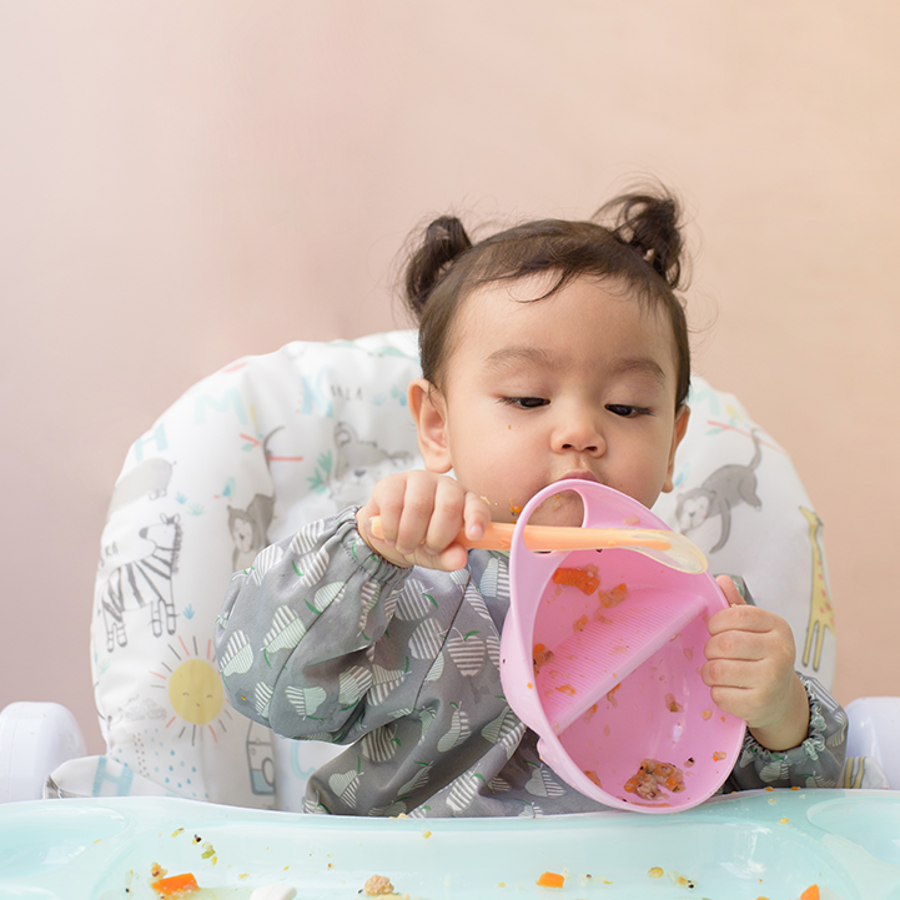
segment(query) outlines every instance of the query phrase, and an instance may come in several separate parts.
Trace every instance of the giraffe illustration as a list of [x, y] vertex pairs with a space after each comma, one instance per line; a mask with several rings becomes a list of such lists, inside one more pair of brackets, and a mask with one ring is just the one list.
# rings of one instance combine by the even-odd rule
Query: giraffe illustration
[[826, 629], [835, 635], [834, 613], [828, 590], [820, 541], [822, 522], [814, 511], [801, 507], [799, 508], [809, 524], [809, 537], [812, 548], [813, 575], [810, 602], [810, 614], [802, 663], [806, 667], [809, 663], [813, 640], [815, 636], [815, 651], [813, 661], [813, 670], [818, 672]]

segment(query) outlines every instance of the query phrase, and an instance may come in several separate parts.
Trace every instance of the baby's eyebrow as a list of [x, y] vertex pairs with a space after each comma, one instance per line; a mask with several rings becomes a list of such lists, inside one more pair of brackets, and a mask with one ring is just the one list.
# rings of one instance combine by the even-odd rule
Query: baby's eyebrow
[[633, 372], [639, 374], [645, 374], [664, 386], [666, 381], [666, 373], [662, 366], [652, 357], [623, 357], [612, 361], [610, 365], [610, 371], [616, 374], [627, 374]]
[[[559, 369], [565, 367], [566, 361], [564, 357], [560, 357], [541, 347], [524, 345], [500, 348], [489, 355], [486, 362], [489, 368], [500, 369], [523, 364], [528, 364], [547, 369]], [[665, 387], [666, 375], [664, 368], [653, 358], [648, 356], [614, 358], [608, 365], [608, 372], [613, 375], [624, 375], [632, 373], [647, 376]]]
[[512, 346], [500, 348], [489, 355], [486, 361], [488, 367], [498, 369], [518, 364], [529, 364], [545, 368], [552, 368], [558, 366], [561, 361], [556, 355], [541, 347], [523, 345], [521, 346]]

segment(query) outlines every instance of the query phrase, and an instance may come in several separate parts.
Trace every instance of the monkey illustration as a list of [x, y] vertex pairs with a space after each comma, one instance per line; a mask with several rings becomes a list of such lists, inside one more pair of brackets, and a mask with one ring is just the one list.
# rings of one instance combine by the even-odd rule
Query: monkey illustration
[[709, 552], [713, 553], [722, 548], [729, 538], [731, 525], [731, 512], [733, 507], [743, 502], [758, 510], [762, 507], [757, 494], [757, 480], [755, 472], [761, 459], [761, 446], [754, 429], [750, 434], [754, 444], [754, 456], [748, 464], [728, 464], [712, 472], [698, 488], [687, 491], [679, 496], [676, 511], [676, 519], [680, 532], [686, 533], [698, 527], [711, 518], [717, 516], [721, 517], [721, 535]]

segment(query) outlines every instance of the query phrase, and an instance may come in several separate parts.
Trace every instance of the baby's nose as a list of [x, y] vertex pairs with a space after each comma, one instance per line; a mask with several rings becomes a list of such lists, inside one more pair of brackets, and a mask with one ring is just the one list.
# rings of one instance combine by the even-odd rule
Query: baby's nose
[[574, 450], [580, 452], [597, 452], [599, 448], [599, 443], [590, 444], [592, 443], [585, 443], [575, 442], [573, 443], [566, 443], [562, 445], [562, 450]]
[[570, 452], [589, 453], [593, 455], [601, 453], [605, 448], [605, 443], [602, 435], [593, 417], [589, 415], [565, 417], [557, 431], [555, 442], [557, 449], [564, 452]]

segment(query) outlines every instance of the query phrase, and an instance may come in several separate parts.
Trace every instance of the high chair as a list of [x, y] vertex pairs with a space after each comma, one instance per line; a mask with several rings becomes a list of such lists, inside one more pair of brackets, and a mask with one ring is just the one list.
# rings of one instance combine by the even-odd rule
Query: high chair
[[[112, 497], [102, 536], [91, 627], [92, 662], [96, 701], [107, 749], [103, 755], [87, 757], [75, 720], [53, 705], [13, 704], [0, 716], [0, 801], [39, 796], [66, 797], [168, 796], [245, 807], [300, 811], [307, 775], [337, 751], [329, 745], [285, 740], [232, 712], [224, 698], [212, 646], [213, 624], [233, 571], [252, 565], [256, 552], [308, 522], [365, 500], [377, 480], [389, 473], [422, 465], [406, 400], [407, 383], [419, 373], [414, 332], [401, 331], [330, 343], [293, 342], [268, 355], [242, 358], [197, 384], [172, 405], [131, 447]], [[707, 553], [712, 571], [743, 575], [757, 602], [776, 611], [789, 621], [798, 642], [797, 668], [831, 687], [835, 661], [835, 632], [820, 522], [784, 449], [751, 419], [738, 400], [695, 377], [690, 400], [693, 415], [676, 461], [674, 492], [661, 496], [654, 510], [675, 530], [685, 532]], [[887, 786], [876, 756], [893, 784], [900, 786], [900, 764], [886, 750], [900, 733], [899, 699], [869, 698], [852, 704], [847, 786]]]

